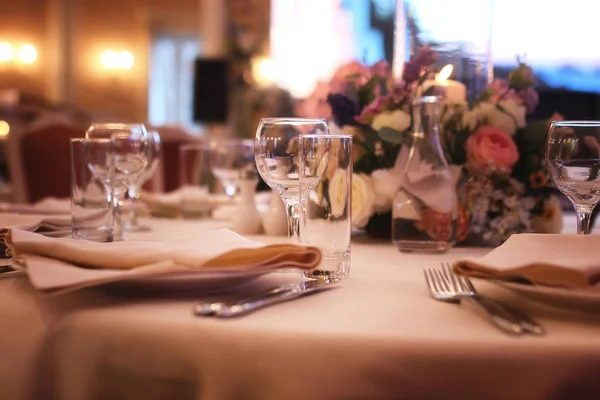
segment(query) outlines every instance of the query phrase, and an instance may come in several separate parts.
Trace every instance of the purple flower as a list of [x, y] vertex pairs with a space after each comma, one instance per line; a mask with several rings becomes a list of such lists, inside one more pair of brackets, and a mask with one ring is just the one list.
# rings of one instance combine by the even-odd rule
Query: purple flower
[[418, 80], [420, 76], [421, 72], [421, 64], [420, 64], [413, 60], [409, 60], [411, 61], [405, 62], [402, 77], [402, 79], [408, 83], [410, 83]]
[[526, 108], [528, 113], [532, 113], [538, 105], [539, 100], [539, 96], [537, 92], [533, 88], [529, 87], [529, 88], [517, 91], [517, 95], [523, 102]]
[[437, 61], [438, 57], [438, 53], [430, 48], [429, 46], [425, 46], [418, 49], [412, 60], [413, 60], [422, 67], [427, 67], [433, 65]]
[[359, 114], [359, 109], [357, 103], [353, 101], [349, 98], [339, 93], [334, 93], [327, 96], [327, 101], [331, 108], [334, 121], [338, 126], [342, 127], [346, 125], [356, 125], [355, 117]]

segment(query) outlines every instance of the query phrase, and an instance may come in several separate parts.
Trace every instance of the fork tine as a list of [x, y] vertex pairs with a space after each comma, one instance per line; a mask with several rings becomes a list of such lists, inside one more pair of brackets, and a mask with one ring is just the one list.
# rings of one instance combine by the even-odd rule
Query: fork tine
[[432, 282], [429, 277], [428, 272], [429, 274], [429, 270], [428, 269], [424, 269], [423, 271], [424, 275], [427, 285], [429, 291], [432, 296], [435, 294], [435, 293]]
[[451, 283], [455, 291], [457, 292], [461, 291], [460, 283], [457, 279], [456, 275], [452, 273], [452, 271], [448, 268], [448, 264], [442, 262], [442, 271], [447, 281]]
[[443, 292], [443, 290], [439, 284], [439, 283], [432, 269], [425, 269], [428, 283], [430, 284], [430, 288], [433, 294], [438, 294]]
[[449, 285], [447, 281], [442, 274], [440, 270], [435, 269], [434, 272], [437, 279], [439, 285], [442, 289], [444, 293], [449, 294], [453, 294], [453, 292]]

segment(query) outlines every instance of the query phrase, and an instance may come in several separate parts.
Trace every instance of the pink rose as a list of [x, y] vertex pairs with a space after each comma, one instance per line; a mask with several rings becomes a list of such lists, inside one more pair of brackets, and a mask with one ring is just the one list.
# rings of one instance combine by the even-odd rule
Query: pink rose
[[364, 107], [360, 115], [355, 117], [355, 121], [365, 124], [371, 124], [375, 116], [388, 109], [388, 105], [390, 98], [389, 96], [380, 96], [375, 98], [370, 104]]
[[469, 166], [479, 173], [502, 172], [510, 175], [513, 165], [518, 161], [519, 157], [517, 146], [508, 134], [501, 130], [490, 126], [483, 126], [473, 135], [466, 141], [466, 149]]

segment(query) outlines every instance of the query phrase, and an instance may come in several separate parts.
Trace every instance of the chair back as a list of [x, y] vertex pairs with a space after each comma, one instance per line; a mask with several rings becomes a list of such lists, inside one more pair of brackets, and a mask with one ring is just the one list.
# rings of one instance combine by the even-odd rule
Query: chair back
[[20, 203], [31, 203], [36, 202], [46, 197], [53, 197], [64, 198], [70, 196], [70, 138], [84, 137], [87, 127], [83, 125], [71, 124], [66, 121], [58, 121], [52, 124], [46, 124], [25, 130], [13, 136], [9, 136], [9, 161], [11, 180], [13, 191], [13, 201]]
[[153, 127], [159, 134], [161, 138], [162, 153], [160, 163], [157, 169], [158, 171], [156, 181], [151, 187], [157, 191], [168, 192], [173, 191], [180, 187], [182, 173], [180, 163], [180, 154], [179, 150], [182, 145], [197, 143], [204, 143], [206, 139], [202, 137], [195, 136], [187, 132], [182, 127], [164, 125], [164, 126]]

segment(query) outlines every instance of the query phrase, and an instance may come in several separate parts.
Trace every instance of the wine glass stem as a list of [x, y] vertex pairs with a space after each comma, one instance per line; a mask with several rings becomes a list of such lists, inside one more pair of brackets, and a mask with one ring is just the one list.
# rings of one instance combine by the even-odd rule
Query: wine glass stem
[[287, 219], [288, 217], [288, 237], [298, 242], [300, 241], [299, 232], [300, 228], [299, 207], [297, 200], [291, 200], [287, 199], [289, 200], [285, 200]]
[[577, 234], [590, 234], [590, 223], [593, 207], [578, 205], [576, 205], [577, 223]]
[[113, 205], [112, 203], [113, 209], [113, 225], [114, 241], [123, 241], [123, 235], [122, 212], [122, 203], [117, 195], [113, 195], [112, 197]]

